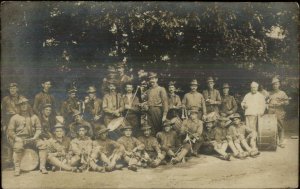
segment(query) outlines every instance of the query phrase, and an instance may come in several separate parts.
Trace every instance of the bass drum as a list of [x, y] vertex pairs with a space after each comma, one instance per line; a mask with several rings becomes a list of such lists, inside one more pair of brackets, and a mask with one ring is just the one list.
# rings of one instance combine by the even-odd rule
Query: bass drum
[[22, 157], [20, 165], [20, 169], [23, 171], [32, 171], [36, 169], [38, 167], [39, 163], [39, 158], [37, 152], [32, 149], [25, 149], [23, 153], [23, 157]]
[[267, 115], [259, 116], [258, 119], [258, 129], [257, 127], [258, 133], [257, 142], [258, 146], [258, 150], [267, 151], [276, 151], [277, 147], [277, 119], [275, 114], [265, 114]]

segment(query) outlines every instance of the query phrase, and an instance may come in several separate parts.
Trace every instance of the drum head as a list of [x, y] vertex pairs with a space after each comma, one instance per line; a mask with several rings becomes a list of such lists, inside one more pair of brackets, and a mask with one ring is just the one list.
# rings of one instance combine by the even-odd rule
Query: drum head
[[23, 171], [31, 171], [36, 169], [39, 163], [39, 158], [37, 152], [31, 149], [25, 149], [23, 155], [22, 160], [21, 158], [20, 169]]
[[114, 119], [109, 123], [107, 127], [109, 130], [109, 131], [113, 131], [117, 129], [121, 126], [124, 121], [124, 117], [120, 117], [115, 119]]

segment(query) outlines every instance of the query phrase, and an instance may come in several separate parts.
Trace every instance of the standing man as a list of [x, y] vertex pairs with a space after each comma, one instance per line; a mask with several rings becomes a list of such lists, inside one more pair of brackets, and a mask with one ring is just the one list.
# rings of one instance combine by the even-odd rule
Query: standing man
[[67, 99], [62, 103], [61, 110], [61, 114], [64, 118], [66, 121], [65, 120], [66, 125], [70, 124], [72, 121], [72, 116], [75, 110], [81, 111], [80, 110], [80, 103], [76, 96], [77, 89], [75, 87], [68, 89], [68, 99]]
[[38, 117], [31, 112], [30, 106], [27, 98], [21, 97], [16, 105], [20, 107], [20, 113], [16, 114], [10, 119], [8, 127], [8, 137], [13, 147], [13, 157], [15, 169], [14, 176], [19, 176], [21, 172], [20, 165], [23, 154], [24, 147], [33, 146], [38, 148], [39, 153], [40, 167], [40, 171], [44, 174], [48, 173], [45, 167], [47, 155], [47, 146], [45, 142], [39, 139], [39, 137], [42, 131], [40, 121]]
[[235, 98], [233, 96], [229, 95], [229, 89], [230, 87], [228, 83], [224, 83], [223, 86], [223, 93], [221, 105], [220, 112], [221, 116], [226, 117], [227, 117], [235, 113], [236, 113], [238, 107]]
[[241, 103], [242, 108], [245, 110], [246, 121], [246, 125], [251, 129], [256, 131], [257, 133], [257, 126], [258, 116], [260, 116], [264, 114], [266, 106], [265, 102], [265, 98], [262, 94], [258, 92], [258, 83], [254, 82], [252, 82], [251, 85], [251, 92], [247, 93]]
[[187, 110], [191, 110], [193, 108], [198, 108], [199, 112], [198, 113], [198, 118], [200, 119], [207, 114], [206, 109], [205, 100], [202, 94], [198, 92], [197, 93], [198, 83], [195, 79], [190, 82], [190, 86], [191, 90], [190, 92], [185, 94], [183, 98], [182, 103], [183, 108]]
[[102, 115], [102, 100], [96, 96], [96, 89], [94, 86], [90, 86], [87, 91], [88, 95], [84, 102], [85, 104], [85, 112], [88, 116], [87, 115], [87, 120], [94, 122], [99, 122]]
[[54, 113], [55, 116], [56, 114], [55, 103], [55, 99], [53, 95], [49, 93], [52, 85], [50, 80], [44, 80], [41, 85], [42, 85], [42, 91], [35, 96], [34, 101], [33, 110], [36, 115], [40, 117], [41, 116], [40, 113], [44, 104], [50, 104], [52, 105], [52, 109]]
[[275, 114], [277, 118], [278, 131], [279, 141], [279, 147], [283, 148], [285, 147], [284, 140], [284, 122], [285, 114], [284, 106], [288, 105], [289, 103], [289, 99], [285, 92], [281, 90], [280, 89], [280, 83], [279, 79], [273, 77], [272, 82], [273, 89], [270, 93], [269, 100], [269, 106], [268, 113]]
[[116, 83], [117, 81], [117, 74], [115, 68], [113, 66], [109, 66], [107, 70], [108, 74], [107, 72], [107, 77], [103, 79], [103, 81], [101, 86], [101, 90], [103, 97], [104, 95], [109, 93], [109, 84], [112, 82]]
[[169, 109], [168, 114], [168, 119], [171, 119], [180, 115], [179, 110], [180, 110], [182, 105], [181, 106], [181, 101], [180, 97], [176, 94], [175, 93], [176, 88], [175, 85], [175, 81], [170, 81], [169, 83], [168, 104]]
[[216, 89], [214, 89], [214, 85], [215, 85], [214, 81], [212, 77], [208, 77], [207, 80], [207, 82], [208, 90], [204, 90], [203, 93], [204, 98], [205, 98], [207, 114], [208, 113], [214, 112], [218, 114], [219, 113], [219, 109], [218, 107], [221, 103], [221, 97], [219, 91]]
[[158, 131], [161, 131], [162, 121], [163, 123], [166, 119], [167, 114], [168, 110], [168, 99], [167, 94], [165, 88], [158, 85], [158, 78], [156, 73], [150, 72], [149, 75], [149, 82], [151, 86], [148, 90], [146, 94], [147, 98], [148, 110], [147, 114], [148, 124], [152, 127], [154, 136]]
[[117, 91], [121, 93], [122, 94], [123, 94], [127, 91], [124, 91], [125, 87], [126, 84], [131, 82], [132, 80], [132, 78], [125, 74], [124, 62], [123, 64], [122, 62], [117, 64], [118, 80]]
[[140, 110], [139, 105], [139, 98], [133, 95], [133, 88], [132, 84], [128, 83], [127, 83], [125, 88], [126, 92], [122, 97], [123, 102], [125, 111], [123, 113], [124, 116], [126, 116], [126, 120], [130, 126], [131, 125], [133, 128], [133, 133], [134, 137], [137, 133], [139, 128], [140, 123], [140, 119], [139, 110]]
[[122, 100], [121, 94], [116, 92], [116, 87], [114, 83], [110, 83], [108, 87], [109, 87], [109, 93], [104, 96], [103, 99], [103, 103], [102, 107], [104, 112], [104, 123], [106, 126], [114, 119], [120, 117], [122, 112], [124, 109], [124, 104]]
[[2, 141], [2, 149], [7, 148], [7, 163], [9, 166], [12, 165], [12, 148], [7, 140], [7, 129], [9, 121], [13, 115], [19, 113], [19, 109], [17, 105], [16, 105], [20, 99], [25, 97], [21, 95], [17, 92], [19, 91], [17, 83], [10, 83], [8, 86], [9, 95], [4, 97], [1, 102], [1, 135], [3, 140]]

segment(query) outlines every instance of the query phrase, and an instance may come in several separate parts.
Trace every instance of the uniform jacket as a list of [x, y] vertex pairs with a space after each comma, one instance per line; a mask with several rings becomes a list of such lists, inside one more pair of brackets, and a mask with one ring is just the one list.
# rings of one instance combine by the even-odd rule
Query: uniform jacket
[[64, 118], [71, 117], [72, 117], [72, 115], [74, 111], [74, 110], [78, 110], [79, 112], [79, 106], [78, 101], [79, 103], [78, 99], [74, 98], [68, 98], [67, 100], [62, 103], [61, 110], [61, 114]]
[[278, 90], [280, 91], [271, 91], [269, 97], [269, 107], [268, 112], [271, 113], [276, 114], [277, 118], [279, 119], [283, 119], [285, 116], [284, 105], [288, 104], [288, 97], [284, 91]]
[[51, 153], [64, 152], [66, 155], [69, 152], [70, 148], [70, 142], [71, 142], [69, 138], [68, 137], [64, 137], [63, 136], [62, 141], [57, 140], [54, 136], [53, 138], [50, 138], [47, 142], [47, 150], [49, 155], [53, 154]]
[[215, 89], [211, 90], [204, 90], [203, 93], [204, 99], [207, 100], [209, 99], [217, 102], [218, 104], [208, 104], [210, 103], [206, 102], [206, 107], [207, 113], [214, 112], [219, 112], [219, 108], [218, 107], [221, 102], [221, 97], [219, 91]]
[[156, 136], [161, 146], [161, 150], [166, 151], [168, 151], [170, 149], [174, 149], [178, 148], [181, 144], [180, 138], [176, 132], [177, 131], [172, 130], [168, 132], [158, 132]]
[[93, 153], [92, 151], [93, 157], [98, 157], [99, 153], [103, 153], [107, 156], [108, 156], [112, 155], [115, 150], [122, 150], [122, 145], [115, 141], [108, 138], [105, 140], [97, 140], [93, 141]]
[[147, 137], [145, 136], [141, 136], [137, 139], [140, 141], [145, 145], [145, 151], [148, 152], [154, 152], [161, 153], [160, 146], [160, 145], [155, 137], [151, 136]]
[[52, 106], [53, 111], [55, 112], [55, 106], [56, 108], [55, 102], [56, 104], [54, 96], [48, 93], [46, 93], [42, 91], [42, 92], [39, 93], [35, 96], [34, 101], [33, 110], [36, 115], [40, 116], [40, 111], [41, 111], [44, 104], [51, 104]]
[[206, 109], [205, 100], [202, 94], [198, 92], [190, 92], [185, 94], [182, 101], [182, 105], [187, 109], [191, 109], [191, 107], [198, 107], [199, 109], [199, 110], [203, 111], [204, 114], [206, 114]]
[[85, 112], [88, 113], [94, 117], [94, 116], [99, 115], [101, 114], [102, 108], [102, 101], [101, 99], [96, 97], [95, 99], [91, 99], [89, 102], [89, 103], [86, 104], [85, 108]]
[[179, 96], [175, 94], [170, 94], [169, 92], [168, 97], [168, 105], [169, 109], [174, 108], [178, 109], [179, 108], [181, 107], [181, 101]]
[[137, 147], [139, 150], [144, 150], [145, 146], [144, 144], [140, 142], [137, 138], [133, 137], [129, 137], [124, 136], [120, 137], [117, 141], [119, 143], [123, 145], [126, 151], [130, 152], [135, 148]]
[[119, 110], [119, 112], [122, 112], [124, 109], [124, 104], [122, 100], [121, 94], [120, 93], [116, 93], [114, 94], [106, 94], [103, 98], [103, 106], [102, 104], [103, 110], [104, 112], [110, 114], [114, 111]]
[[236, 101], [234, 97], [230, 95], [225, 95], [227, 96], [223, 96], [222, 99], [221, 105], [220, 112], [226, 114], [226, 116], [227, 116], [236, 112], [238, 107]]
[[11, 117], [12, 116], [20, 112], [16, 104], [19, 100], [20, 98], [24, 98], [24, 96], [20, 95], [15, 96], [15, 97], [8, 95], [3, 98], [1, 102], [1, 111], [2, 121], [4, 121], [4, 124], [8, 124], [9, 120]]
[[80, 155], [85, 154], [89, 155], [91, 153], [92, 149], [92, 141], [89, 136], [88, 138], [87, 136], [83, 139], [76, 138], [71, 141], [70, 146], [70, 150], [76, 155]]
[[89, 137], [93, 137], [94, 134], [92, 125], [88, 122], [82, 119], [82, 120], [77, 123], [78, 122], [74, 122], [69, 125], [67, 129], [67, 136], [71, 138], [72, 139], [77, 137], [77, 128], [80, 124], [81, 125], [89, 127], [89, 129], [88, 133], [87, 133]]
[[165, 115], [166, 117], [168, 110], [168, 100], [167, 93], [164, 87], [158, 86], [159, 85], [152, 87], [147, 90], [146, 93], [146, 97], [148, 106], [151, 106], [162, 107], [163, 111], [163, 115]]
[[181, 133], [185, 134], [187, 133], [186, 131], [190, 132], [188, 133], [194, 134], [198, 137], [202, 136], [203, 128], [203, 123], [202, 121], [198, 119], [194, 121], [190, 119], [189, 119], [182, 121]]

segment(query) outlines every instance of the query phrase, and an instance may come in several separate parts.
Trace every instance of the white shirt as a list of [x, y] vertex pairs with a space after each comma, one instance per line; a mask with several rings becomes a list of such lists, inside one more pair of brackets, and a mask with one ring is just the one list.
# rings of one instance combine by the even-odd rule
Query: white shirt
[[[263, 115], [265, 111], [266, 106], [265, 101], [265, 96], [258, 92], [254, 94], [253, 95], [250, 91], [248, 94], [246, 94], [241, 104], [242, 108], [245, 109], [245, 115], [252, 115], [256, 116], [259, 115]], [[244, 108], [244, 105], [249, 106], [246, 108]]]

